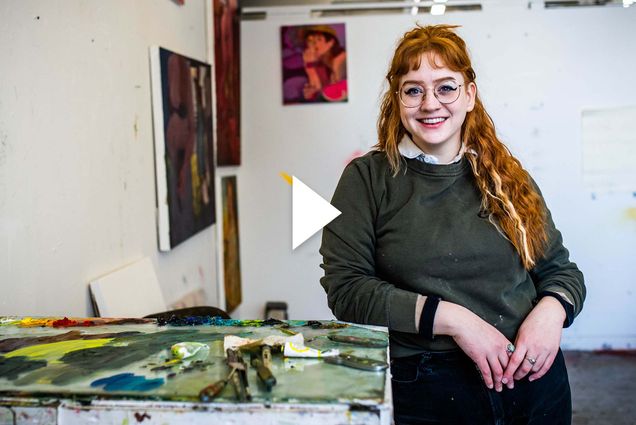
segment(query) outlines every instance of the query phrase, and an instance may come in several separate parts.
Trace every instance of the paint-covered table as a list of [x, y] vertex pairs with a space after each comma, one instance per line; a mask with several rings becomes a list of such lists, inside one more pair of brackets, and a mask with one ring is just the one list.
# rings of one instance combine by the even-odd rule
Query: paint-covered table
[[[272, 355], [271, 369], [277, 382], [269, 392], [261, 382], [254, 367], [246, 368], [251, 401], [239, 402], [232, 385], [228, 385], [212, 400], [202, 401], [200, 392], [204, 388], [227, 377], [229, 369], [222, 344], [227, 335], [258, 340], [272, 335], [285, 337], [301, 333], [307, 346], [323, 351], [337, 349], [342, 353], [383, 362], [388, 360], [387, 333], [383, 328], [357, 326], [339, 322], [273, 321], [237, 321], [206, 317], [178, 319], [160, 323], [153, 319], [47, 318], [0, 317], [0, 424], [53, 423], [67, 424], [90, 423], [111, 424], [148, 423], [297, 424], [390, 424], [392, 415], [388, 371], [365, 371], [312, 358], [286, 358], [280, 352]], [[171, 348], [180, 342], [206, 348], [192, 357], [180, 359]], [[374, 346], [360, 345], [365, 341], [374, 341]], [[360, 338], [353, 345], [346, 337]]]

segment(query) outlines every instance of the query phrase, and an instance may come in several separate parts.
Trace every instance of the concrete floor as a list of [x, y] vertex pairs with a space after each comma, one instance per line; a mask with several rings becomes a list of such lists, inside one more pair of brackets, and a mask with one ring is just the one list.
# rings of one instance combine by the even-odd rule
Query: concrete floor
[[573, 409], [573, 425], [636, 425], [636, 350], [626, 351], [587, 352], [575, 351], [564, 351], [572, 391]]

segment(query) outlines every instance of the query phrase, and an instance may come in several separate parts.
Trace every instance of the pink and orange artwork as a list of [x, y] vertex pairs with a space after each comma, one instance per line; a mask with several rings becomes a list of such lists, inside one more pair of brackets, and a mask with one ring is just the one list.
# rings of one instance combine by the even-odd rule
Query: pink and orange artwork
[[282, 71], [283, 101], [284, 105], [304, 103], [346, 102], [348, 98], [345, 32], [345, 23], [331, 24], [291, 26], [281, 26]]

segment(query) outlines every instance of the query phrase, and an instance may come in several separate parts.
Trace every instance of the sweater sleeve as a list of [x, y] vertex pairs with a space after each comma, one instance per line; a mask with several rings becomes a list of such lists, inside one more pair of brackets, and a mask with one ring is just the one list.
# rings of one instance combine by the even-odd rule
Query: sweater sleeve
[[564, 327], [569, 326], [574, 318], [580, 313], [586, 296], [586, 291], [583, 275], [575, 263], [570, 261], [568, 251], [563, 245], [562, 235], [555, 226], [548, 209], [546, 222], [548, 238], [548, 243], [543, 257], [539, 259], [534, 267], [530, 270], [530, 274], [535, 284], [537, 293], [541, 296], [547, 293], [551, 295], [557, 293], [573, 306], [573, 314], [568, 316]]
[[382, 195], [381, 190], [373, 185], [370, 167], [362, 160], [355, 160], [345, 168], [332, 199], [332, 205], [343, 213], [323, 229], [322, 243], [320, 251], [323, 257], [322, 269], [326, 272], [320, 282], [327, 294], [328, 304], [335, 316], [340, 320], [358, 323], [385, 326], [393, 330], [412, 333], [416, 333], [415, 314], [417, 294], [396, 287], [392, 284], [377, 277], [375, 269], [375, 227], [378, 211], [378, 205]]

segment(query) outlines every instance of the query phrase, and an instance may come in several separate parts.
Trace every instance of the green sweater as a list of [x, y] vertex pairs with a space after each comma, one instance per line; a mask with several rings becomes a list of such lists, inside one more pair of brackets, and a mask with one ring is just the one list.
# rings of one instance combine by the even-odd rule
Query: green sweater
[[458, 348], [450, 336], [436, 336], [432, 342], [416, 333], [415, 310], [417, 295], [436, 295], [447, 301], [464, 306], [498, 329], [512, 342], [521, 323], [533, 307], [538, 292], [547, 291], [564, 293], [574, 304], [574, 315], [580, 312], [585, 296], [583, 276], [570, 257], [548, 212], [548, 228], [549, 244], [544, 256], [531, 271], [525, 270], [519, 256], [512, 245], [480, 211], [481, 199], [470, 166], [465, 158], [451, 165], [432, 165], [413, 159], [405, 159], [407, 167], [396, 176], [392, 176], [384, 152], [371, 152], [349, 163], [345, 169], [332, 199], [332, 204], [343, 213], [324, 228], [321, 250], [325, 275], [320, 281], [327, 294], [329, 306], [338, 319], [357, 323], [387, 326], [390, 332], [391, 352], [393, 357], [401, 357], [420, 353], [427, 350], [444, 350]]

